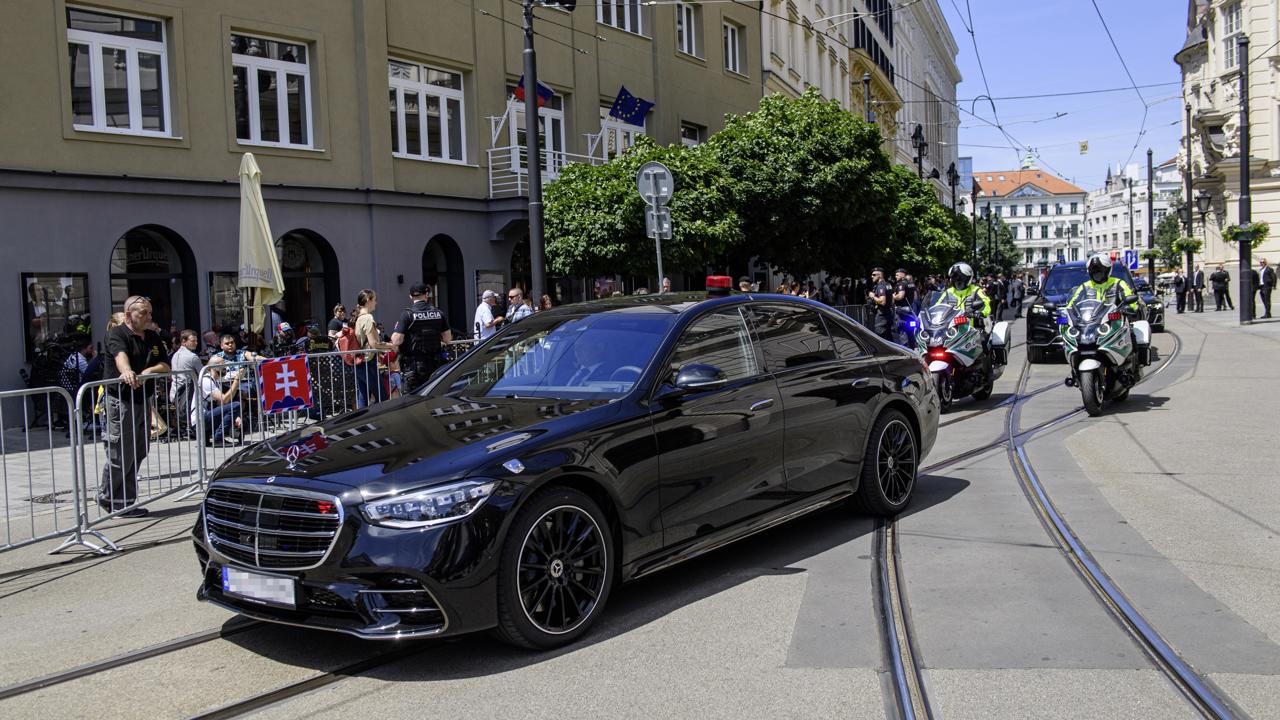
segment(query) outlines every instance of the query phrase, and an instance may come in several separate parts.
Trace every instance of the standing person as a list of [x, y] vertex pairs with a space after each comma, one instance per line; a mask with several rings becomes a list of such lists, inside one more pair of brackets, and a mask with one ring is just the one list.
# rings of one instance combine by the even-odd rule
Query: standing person
[[506, 319], [501, 315], [495, 315], [494, 310], [497, 304], [497, 294], [491, 290], [485, 290], [482, 295], [481, 300], [476, 309], [473, 320], [473, 324], [476, 339], [483, 341], [495, 333], [499, 324]]
[[745, 276], [741, 276], [738, 280], [738, 288], [740, 292], [750, 292], [751, 282], [749, 278]]
[[1257, 287], [1264, 313], [1261, 317], [1265, 319], [1271, 318], [1271, 295], [1276, 285], [1276, 271], [1268, 265], [1268, 260], [1264, 257], [1259, 260], [1259, 268], [1255, 285]]
[[1014, 318], [1017, 319], [1022, 317], [1022, 305], [1025, 298], [1026, 288], [1025, 284], [1021, 276], [1015, 276], [1010, 282], [1009, 292], [1011, 303], [1015, 313]]
[[[532, 309], [525, 301], [523, 294], [523, 290], [518, 287], [513, 287], [508, 292], [508, 309], [505, 322], [510, 324], [529, 316], [533, 313]], [[642, 294], [638, 288], [636, 294]]]
[[1204, 312], [1203, 305], [1203, 292], [1205, 288], [1205, 275], [1201, 265], [1195, 264], [1190, 286], [1194, 305], [1193, 312], [1200, 313]]
[[893, 342], [894, 320], [894, 295], [893, 288], [885, 281], [883, 269], [879, 268], [874, 268], [871, 274], [872, 289], [867, 293], [867, 299], [873, 306], [873, 330], [875, 334], [888, 341]]
[[[661, 283], [661, 293], [668, 293], [672, 292], [672, 286], [671, 281], [669, 277], [663, 277]], [[549, 297], [544, 295], [543, 298], [549, 299]]]
[[370, 288], [358, 292], [357, 303], [359, 313], [355, 326], [355, 332], [360, 348], [369, 351], [363, 354], [364, 362], [355, 365], [356, 387], [356, 407], [359, 409], [383, 399], [382, 385], [378, 373], [378, 355], [376, 351], [395, 350], [394, 346], [383, 342], [378, 336], [374, 314], [377, 304], [376, 292]]
[[[552, 299], [549, 295], [543, 294], [540, 300], [538, 310], [543, 311], [552, 309], [553, 305]], [[664, 288], [669, 288], [669, 280], [664, 280]], [[664, 289], [664, 292], [669, 292], [669, 289]]]
[[429, 291], [425, 284], [418, 283], [410, 288], [411, 305], [403, 311], [393, 330], [390, 343], [398, 348], [401, 383], [405, 393], [412, 392], [425, 382], [440, 364], [442, 342], [450, 342], [452, 338], [451, 330], [442, 312], [430, 303]]
[[345, 307], [341, 304], [336, 304], [333, 309], [333, 314], [327, 325], [327, 333], [329, 337], [335, 341], [341, 335], [343, 330], [347, 325]]
[[900, 268], [895, 271], [894, 281], [892, 285], [892, 299], [894, 308], [910, 309], [912, 298], [911, 289], [907, 280], [907, 275], [904, 269]]
[[174, 376], [170, 389], [170, 400], [176, 408], [187, 408], [191, 406], [193, 393], [203, 366], [201, 359], [195, 352], [200, 342], [200, 338], [194, 330], [184, 329], [179, 334], [179, 345], [170, 362]]
[[[1233, 310], [1235, 309], [1234, 304], [1231, 297], [1229, 285], [1230, 285], [1230, 275], [1227, 271], [1222, 270], [1224, 277], [1224, 284], [1223, 293], [1228, 309]], [[1221, 270], [1221, 265], [1219, 267]]]
[[1227, 284], [1229, 280], [1229, 276], [1220, 263], [1209, 277], [1215, 301], [1215, 311], [1221, 311], [1225, 309], [1226, 303]]
[[1187, 280], [1182, 273], [1181, 268], [1176, 268], [1172, 284], [1175, 294], [1177, 313], [1181, 314], [1185, 311], [1188, 285]]
[[[111, 360], [104, 365], [104, 379], [121, 381], [116, 385], [108, 388], [104, 400], [107, 424], [108, 461], [103, 470], [97, 501], [101, 507], [109, 512], [123, 510], [137, 501], [137, 468], [148, 452], [148, 411], [156, 384], [145, 382], [145, 375], [169, 371], [164, 341], [156, 332], [145, 330], [151, 320], [152, 306], [148, 298], [134, 295], [127, 298], [123, 306], [124, 323], [112, 329], [107, 335], [105, 342], [106, 351]], [[121, 514], [121, 517], [141, 517], [149, 514], [145, 508], [135, 508]]]

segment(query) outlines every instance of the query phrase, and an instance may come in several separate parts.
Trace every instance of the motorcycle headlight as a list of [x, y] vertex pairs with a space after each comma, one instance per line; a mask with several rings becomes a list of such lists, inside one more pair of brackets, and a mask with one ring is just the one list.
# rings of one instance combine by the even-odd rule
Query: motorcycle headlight
[[1047, 315], [1051, 313], [1047, 310], [1044, 306], [1040, 305], [1032, 305], [1030, 309], [1030, 313], [1037, 315]]
[[477, 511], [491, 495], [499, 482], [494, 480], [475, 480], [455, 483], [389, 497], [361, 505], [361, 512], [368, 521], [375, 524], [395, 528], [419, 528], [439, 525], [467, 517]]
[[1163, 303], [1154, 301], [1150, 303], [1149, 302], [1148, 307], [1153, 310], [1159, 310], [1163, 308]]

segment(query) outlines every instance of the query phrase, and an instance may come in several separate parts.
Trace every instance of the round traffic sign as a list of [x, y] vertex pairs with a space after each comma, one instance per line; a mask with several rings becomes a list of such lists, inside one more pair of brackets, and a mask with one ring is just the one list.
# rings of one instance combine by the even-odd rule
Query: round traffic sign
[[674, 188], [673, 175], [667, 167], [660, 162], [652, 161], [643, 165], [637, 173], [636, 183], [638, 191], [646, 203], [652, 205], [660, 205], [665, 203], [672, 195]]

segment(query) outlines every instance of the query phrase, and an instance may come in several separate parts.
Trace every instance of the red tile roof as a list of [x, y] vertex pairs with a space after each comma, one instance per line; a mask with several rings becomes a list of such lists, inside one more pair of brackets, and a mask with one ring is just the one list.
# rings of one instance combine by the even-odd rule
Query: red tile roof
[[1028, 184], [1034, 185], [1051, 194], [1084, 194], [1084, 190], [1046, 171], [1038, 169], [1021, 170], [974, 171], [974, 177], [981, 182], [981, 197], [1003, 197]]

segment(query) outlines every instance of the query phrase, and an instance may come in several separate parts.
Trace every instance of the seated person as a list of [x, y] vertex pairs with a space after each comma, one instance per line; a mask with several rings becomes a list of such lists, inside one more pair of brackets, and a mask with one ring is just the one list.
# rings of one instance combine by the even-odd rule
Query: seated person
[[259, 355], [246, 349], [237, 347], [236, 337], [229, 333], [224, 333], [220, 338], [220, 346], [221, 350], [212, 356], [221, 358], [223, 362], [230, 363], [253, 361], [259, 360]]
[[190, 415], [192, 425], [203, 421], [209, 444], [226, 444], [228, 433], [233, 432], [233, 428], [241, 427], [241, 419], [238, 413], [241, 404], [234, 399], [239, 388], [239, 373], [234, 373], [227, 390], [221, 390], [221, 382], [225, 369], [225, 361], [220, 357], [216, 356], [210, 359], [206, 372], [201, 378], [198, 392], [193, 396]]

